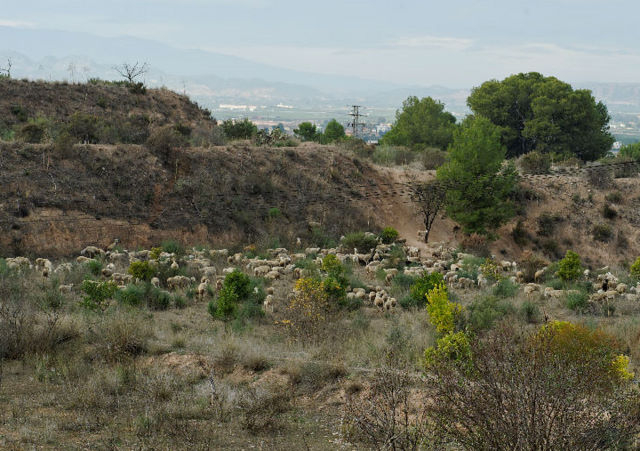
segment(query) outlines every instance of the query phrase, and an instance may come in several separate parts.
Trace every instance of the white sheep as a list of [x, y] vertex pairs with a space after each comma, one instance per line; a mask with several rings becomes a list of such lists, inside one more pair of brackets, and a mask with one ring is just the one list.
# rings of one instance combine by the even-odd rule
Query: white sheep
[[192, 283], [192, 279], [188, 277], [179, 275], [177, 276], [169, 277], [167, 280], [167, 286], [171, 289], [175, 290], [181, 288], [186, 288]]
[[59, 285], [58, 289], [60, 293], [64, 293], [66, 294], [71, 293], [73, 286], [73, 284], [68, 284], [66, 285]]
[[540, 282], [542, 278], [546, 272], [547, 268], [546, 267], [539, 270], [534, 273], [534, 282]]
[[103, 276], [107, 278], [112, 276], [111, 275], [116, 271], [116, 267], [113, 263], [109, 263], [105, 268], [103, 268], [101, 272]]
[[80, 252], [81, 256], [85, 256], [90, 258], [94, 258], [97, 256], [104, 256], [105, 252], [105, 251], [95, 246], [87, 246]]
[[265, 312], [274, 313], [274, 308], [273, 295], [267, 295], [263, 303]]
[[198, 299], [201, 300], [205, 298], [210, 281], [207, 277], [203, 277], [200, 284], [198, 285], [197, 290]]

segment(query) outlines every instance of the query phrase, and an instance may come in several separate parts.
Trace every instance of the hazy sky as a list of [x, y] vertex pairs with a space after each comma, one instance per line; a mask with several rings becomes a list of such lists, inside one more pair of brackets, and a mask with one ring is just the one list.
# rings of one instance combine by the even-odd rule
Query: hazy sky
[[455, 87], [469, 87], [490, 78], [502, 78], [511, 73], [534, 70], [573, 82], [598, 81], [640, 82], [640, 2], [636, 0], [453, 0], [437, 1], [327, 0], [314, 2], [285, 0], [14, 0], [1, 2], [0, 25], [87, 32], [105, 36], [129, 35], [160, 41], [181, 48], [197, 48], [229, 54], [293, 69], [425, 85], [438, 84]]

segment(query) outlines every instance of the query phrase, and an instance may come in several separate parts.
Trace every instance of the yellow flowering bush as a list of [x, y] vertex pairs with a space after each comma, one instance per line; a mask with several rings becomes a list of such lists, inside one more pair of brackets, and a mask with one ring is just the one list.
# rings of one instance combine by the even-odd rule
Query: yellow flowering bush
[[325, 322], [330, 311], [330, 307], [329, 298], [322, 281], [312, 278], [301, 278], [296, 282], [293, 295], [287, 308], [285, 309], [284, 316], [279, 322], [294, 338], [299, 339], [309, 338], [317, 336], [322, 326]]
[[602, 373], [600, 380], [604, 383], [617, 383], [630, 380], [634, 375], [629, 369], [629, 358], [619, 353], [619, 345], [614, 338], [599, 329], [593, 330], [579, 324], [575, 324], [567, 321], [554, 321], [546, 325], [543, 325], [533, 337], [532, 344], [536, 349], [544, 349], [566, 362], [583, 363], [597, 366], [596, 370]]
[[427, 293], [427, 310], [430, 317], [430, 321], [439, 333], [444, 334], [453, 333], [456, 321], [462, 311], [462, 307], [459, 303], [450, 302], [448, 298], [447, 288], [442, 282]]

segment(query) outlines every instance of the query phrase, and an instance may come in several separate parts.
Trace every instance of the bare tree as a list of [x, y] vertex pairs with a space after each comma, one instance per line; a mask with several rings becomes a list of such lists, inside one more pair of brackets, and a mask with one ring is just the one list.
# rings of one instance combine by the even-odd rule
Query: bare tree
[[149, 68], [148, 64], [146, 62], [141, 64], [138, 61], [134, 64], [124, 63], [118, 66], [114, 66], [114, 70], [115, 70], [130, 83], [133, 84], [137, 83], [137, 79], [147, 73]]
[[370, 388], [360, 393], [348, 395], [344, 413], [348, 438], [368, 444], [374, 449], [383, 450], [419, 450], [428, 442], [432, 442], [429, 432], [428, 422], [421, 404], [423, 399], [412, 397], [412, 392], [420, 388], [421, 380], [413, 380], [407, 370], [396, 370], [389, 368], [383, 368], [376, 371], [372, 378]]
[[[472, 344], [473, 356], [468, 365], [462, 365], [456, 360], [442, 359], [428, 368], [426, 414], [433, 422], [433, 434], [466, 450], [535, 450], [572, 449], [585, 450], [608, 449], [637, 449], [637, 435], [640, 431], [640, 398], [633, 382], [621, 380], [611, 368], [611, 360], [615, 354], [608, 348], [609, 342], [596, 332], [592, 338], [580, 339], [588, 332], [566, 335], [549, 328], [536, 333], [519, 331], [507, 325], [502, 325], [483, 339]], [[590, 343], [592, 348], [585, 348], [584, 343]]]
[[420, 182], [412, 179], [409, 184], [409, 195], [411, 199], [416, 205], [418, 209], [418, 214], [422, 215], [426, 231], [425, 236], [425, 243], [428, 242], [429, 234], [435, 219], [441, 208], [443, 207], [445, 199], [445, 191], [443, 187], [435, 181], [427, 182]]
[[3, 73], [5, 74], [7, 78], [11, 78], [12, 59], [11, 58], [7, 58], [7, 66], [3, 68], [0, 68], [0, 74]]

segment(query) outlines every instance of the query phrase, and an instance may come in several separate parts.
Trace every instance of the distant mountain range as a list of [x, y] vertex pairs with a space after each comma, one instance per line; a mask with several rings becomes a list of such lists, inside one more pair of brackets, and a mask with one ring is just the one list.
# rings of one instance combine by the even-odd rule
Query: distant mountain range
[[[367, 113], [377, 121], [383, 119], [392, 120], [394, 113], [408, 96], [431, 96], [444, 102], [448, 110], [461, 117], [469, 112], [465, 102], [470, 89], [456, 89], [438, 86], [408, 86], [362, 78], [302, 72], [278, 67], [277, 56], [271, 66], [232, 56], [198, 50], [179, 49], [157, 42], [131, 37], [106, 38], [84, 33], [17, 28], [0, 26], [0, 68], [5, 65], [6, 58], [10, 57], [13, 63], [12, 77], [51, 80], [85, 81], [90, 78], [116, 79], [120, 78], [113, 66], [125, 62], [147, 62], [150, 68], [145, 81], [151, 86], [164, 86], [179, 92], [184, 92], [201, 104], [211, 109], [217, 118], [244, 116], [278, 120], [287, 119], [321, 119], [342, 114], [346, 119], [347, 105], [358, 104], [367, 107]], [[575, 86], [591, 89], [596, 97], [605, 101], [612, 113], [640, 112], [640, 84], [618, 84], [594, 83]]]

